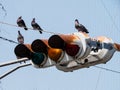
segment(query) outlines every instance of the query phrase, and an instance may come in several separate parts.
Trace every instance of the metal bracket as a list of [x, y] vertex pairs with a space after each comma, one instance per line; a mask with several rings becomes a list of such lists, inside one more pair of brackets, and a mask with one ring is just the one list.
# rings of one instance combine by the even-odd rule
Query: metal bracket
[[[6, 72], [2, 75], [0, 76], [0, 80], [6, 76], [19, 69], [20, 68], [32, 65], [31, 63], [28, 63], [20, 65], [16, 67], [15, 67], [12, 69]], [[0, 67], [2, 67], [15, 64], [18, 63], [24, 62], [30, 60], [27, 58], [20, 58], [22, 59], [13, 60], [8, 62], [2, 63], [1, 62]]]

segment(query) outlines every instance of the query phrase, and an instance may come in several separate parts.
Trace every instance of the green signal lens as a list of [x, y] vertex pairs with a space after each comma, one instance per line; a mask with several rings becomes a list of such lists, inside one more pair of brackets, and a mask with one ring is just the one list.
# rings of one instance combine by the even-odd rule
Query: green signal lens
[[41, 65], [45, 60], [45, 55], [42, 53], [33, 53], [32, 58], [32, 62], [37, 65]]

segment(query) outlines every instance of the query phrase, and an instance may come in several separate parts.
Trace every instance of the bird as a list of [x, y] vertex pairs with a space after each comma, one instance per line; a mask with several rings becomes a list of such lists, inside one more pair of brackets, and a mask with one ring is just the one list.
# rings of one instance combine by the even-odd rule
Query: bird
[[20, 32], [21, 31], [18, 31], [18, 35], [17, 39], [19, 44], [24, 44], [24, 38]]
[[18, 17], [17, 21], [17, 25], [20, 27], [24, 27], [25, 30], [28, 30], [28, 28], [27, 28], [25, 23], [23, 19], [22, 20], [22, 16]]
[[[22, 34], [21, 34], [19, 30], [18, 31], [18, 35], [17, 39], [19, 44], [24, 44], [24, 38]], [[19, 59], [21, 58], [17, 56], [17, 59]], [[23, 62], [26, 63], [26, 61]], [[20, 64], [22, 63], [21, 61]]]
[[83, 25], [79, 23], [78, 19], [75, 19], [75, 28], [79, 31], [87, 33], [89, 33], [87, 29], [86, 30], [85, 26], [83, 26]]
[[32, 25], [33, 29], [38, 30], [39, 30], [39, 31], [41, 35], [43, 30], [36, 22], [34, 17], [32, 21], [31, 22], [31, 27]]

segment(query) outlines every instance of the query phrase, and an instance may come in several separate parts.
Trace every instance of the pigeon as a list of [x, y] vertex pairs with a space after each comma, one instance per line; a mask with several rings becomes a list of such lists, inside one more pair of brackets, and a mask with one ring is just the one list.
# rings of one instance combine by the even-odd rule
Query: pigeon
[[28, 30], [28, 28], [27, 28], [25, 23], [23, 19], [22, 20], [22, 16], [20, 16], [17, 20], [17, 25], [20, 27], [24, 27], [25, 30]]
[[31, 26], [34, 28], [32, 29], [39, 30], [40, 34], [42, 34], [43, 29], [35, 22], [35, 18], [34, 17], [31, 23]]
[[79, 31], [87, 33], [89, 33], [87, 29], [81, 24], [79, 22], [76, 18], [75, 21], [75, 28]]
[[19, 30], [18, 33], [18, 38], [17, 39], [19, 44], [23, 44], [24, 42], [24, 38], [20, 32]]
[[[24, 44], [24, 38], [20, 32], [19, 30], [18, 32], [18, 38], [17, 39], [19, 44]], [[18, 60], [19, 59], [21, 58], [17, 56]], [[26, 63], [26, 61], [23, 62]], [[20, 64], [22, 63], [21, 61]]]

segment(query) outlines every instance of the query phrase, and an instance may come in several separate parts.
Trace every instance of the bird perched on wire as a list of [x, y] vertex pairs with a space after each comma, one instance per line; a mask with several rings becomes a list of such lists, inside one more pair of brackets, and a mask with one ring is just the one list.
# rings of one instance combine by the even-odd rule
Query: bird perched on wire
[[78, 19], [75, 19], [75, 27], [78, 31], [78, 32], [82, 31], [81, 32], [89, 33], [87, 29], [86, 29], [84, 25], [83, 27], [83, 25], [79, 23]]
[[19, 30], [18, 32], [18, 38], [17, 39], [19, 44], [24, 44], [24, 38], [20, 32]]
[[27, 28], [25, 23], [23, 19], [22, 20], [22, 16], [18, 17], [17, 21], [17, 25], [20, 27], [22, 27], [26, 30], [28, 30], [28, 28]]
[[43, 29], [35, 22], [35, 18], [34, 17], [31, 23], [31, 26], [34, 28], [32, 29], [39, 30], [40, 34], [42, 34]]

